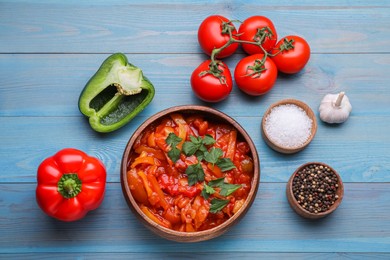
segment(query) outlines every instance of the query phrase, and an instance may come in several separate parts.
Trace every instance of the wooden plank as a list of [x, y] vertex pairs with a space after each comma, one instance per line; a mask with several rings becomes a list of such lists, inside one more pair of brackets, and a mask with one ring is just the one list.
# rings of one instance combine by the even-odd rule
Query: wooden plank
[[1, 199], [0, 204], [0, 229], [4, 235], [0, 236], [0, 254], [28, 253], [132, 253], [181, 253], [198, 252], [218, 254], [232, 252], [245, 254], [258, 252], [311, 253], [319, 252], [326, 253], [342, 252], [359, 253], [390, 253], [390, 216], [388, 207], [390, 200], [390, 183], [369, 184], [365, 183], [346, 183], [345, 188], [345, 196], [340, 208], [327, 218], [315, 221], [306, 220], [295, 214], [289, 206], [285, 194], [285, 183], [262, 183], [253, 206], [242, 221], [227, 233], [213, 240], [194, 244], [180, 244], [168, 241], [154, 235], [139, 222], [127, 207], [119, 183], [109, 183], [107, 187], [105, 199], [101, 207], [77, 222], [67, 223], [57, 221], [48, 217], [37, 207], [34, 194], [35, 184], [0, 184]]
[[314, 53], [368, 52], [373, 53], [390, 52], [388, 41], [390, 19], [389, 4], [384, 1], [367, 2], [359, 1], [352, 4], [348, 1], [341, 3], [335, 1], [316, 4], [311, 1], [300, 1], [297, 5], [284, 1], [279, 4], [270, 1], [265, 5], [254, 0], [243, 3], [239, 1], [227, 2], [215, 1], [205, 4], [206, 0], [196, 4], [186, 1], [163, 2], [155, 1], [148, 1], [129, 4], [124, 1], [118, 1], [114, 4], [101, 2], [97, 4], [90, 2], [80, 4], [77, 0], [70, 3], [42, 1], [36, 3], [26, 2], [0, 2], [0, 15], [2, 27], [0, 38], [0, 52], [5, 53], [62, 53], [66, 52], [79, 53], [110, 53], [118, 51], [136, 53], [200, 53], [201, 51], [197, 43], [197, 29], [202, 20], [209, 15], [218, 13], [233, 19], [243, 20], [252, 15], [265, 15], [274, 21], [279, 35], [297, 34], [305, 37], [311, 45]]
[[[354, 108], [351, 115], [385, 115], [390, 113], [390, 93], [387, 86], [390, 81], [390, 55], [374, 54], [346, 54], [342, 55], [314, 54], [304, 70], [300, 73], [289, 76], [280, 74], [274, 87], [269, 93], [261, 97], [251, 97], [241, 92], [235, 85], [231, 94], [227, 100], [216, 104], [206, 104], [195, 97], [190, 86], [190, 77], [193, 70], [207, 57], [195, 54], [183, 54], [167, 55], [145, 54], [139, 55], [127, 54], [129, 61], [143, 69], [144, 73], [155, 85], [156, 95], [152, 102], [142, 115], [149, 116], [156, 112], [171, 106], [187, 104], [199, 104], [212, 106], [232, 116], [248, 116], [248, 106], [261, 117], [270, 104], [284, 98], [295, 98], [306, 102], [313, 110], [317, 110], [321, 100], [326, 93], [334, 93], [345, 90]], [[86, 83], [109, 54], [34, 54], [28, 55], [2, 54], [0, 58], [0, 98], [0, 116], [77, 116], [81, 115], [78, 109], [78, 99], [81, 92]], [[235, 66], [242, 56], [237, 54], [225, 61], [233, 74]], [[172, 96], [179, 97], [172, 100]]]
[[118, 259], [131, 259], [135, 260], [154, 259], [195, 259], [195, 258], [207, 260], [208, 259], [213, 260], [222, 259], [226, 260], [233, 259], [290, 259], [305, 260], [316, 259], [321, 260], [336, 259], [389, 259], [390, 255], [389, 253], [315, 253], [273, 253], [251, 252], [234, 252], [222, 253], [214, 252], [206, 253], [200, 252], [192, 253], [149, 253], [145, 252], [141, 253], [117, 253], [113, 252], [111, 253], [61, 253], [60, 255], [57, 253], [30, 253], [22, 254], [18, 253], [14, 254], [3, 254], [4, 258], [23, 259], [52, 259], [60, 257], [64, 260], [71, 259], [93, 259], [97, 260], [102, 259], [109, 259], [113, 260]]
[[[365, 0], [356, 0], [351, 3], [347, 0], [337, 0], [315, 1], [315, 2], [308, 0], [296, 0], [292, 2], [288, 0], [280, 0], [276, 2], [271, 0], [264, 0], [260, 1], [256, 0], [246, 0], [244, 3], [249, 4], [261, 3], [264, 8], [272, 8], [279, 7], [283, 8], [287, 6], [290, 7], [321, 7], [328, 8], [332, 7], [339, 8], [351, 8], [358, 7], [365, 8], [382, 6], [382, 7], [390, 5], [387, 1], [381, 0], [373, 0], [368, 2]], [[84, 0], [86, 1], [70, 0], [64, 2], [60, 0], [34, 0], [33, 3], [46, 4], [57, 4], [70, 5], [99, 6], [108, 6], [127, 5], [130, 3], [126, 0], [112, 0], [108, 2], [105, 0]], [[221, 4], [221, 0], [198, 0], [195, 2], [189, 3], [189, 1], [177, 0], [162, 0], [158, 1], [154, 0], [145, 0], [141, 1], [132, 1], [131, 5], [150, 5], [155, 4], [176, 6], [175, 5], [184, 3], [196, 5], [206, 4]], [[27, 0], [18, 0], [8, 1], [2, 0], [2, 2], [22, 3], [23, 4], [31, 2]], [[236, 4], [243, 1], [236, 1]]]
[[[235, 119], [244, 127], [251, 137], [257, 148], [260, 159], [261, 177], [261, 182], [286, 182], [298, 166], [309, 161], [319, 161], [329, 164], [339, 172], [344, 182], [390, 182], [390, 137], [388, 133], [388, 116], [368, 116], [364, 117], [353, 117], [340, 126], [336, 127], [320, 124], [316, 135], [312, 143], [304, 150], [294, 155], [284, 155], [271, 150], [262, 139], [259, 126], [261, 121], [261, 117], [236, 117]], [[82, 117], [0, 117], [0, 144], [0, 158], [2, 158], [2, 167], [0, 167], [0, 182], [34, 182], [38, 165], [45, 158], [66, 147], [73, 147], [84, 151], [101, 159], [107, 167], [109, 182], [119, 182], [120, 166], [123, 152], [128, 141], [135, 129], [146, 120], [146, 117], [136, 117], [130, 124], [115, 132], [108, 134], [98, 134], [91, 129], [86, 119]], [[367, 124], [376, 126], [371, 128], [366, 128]]]

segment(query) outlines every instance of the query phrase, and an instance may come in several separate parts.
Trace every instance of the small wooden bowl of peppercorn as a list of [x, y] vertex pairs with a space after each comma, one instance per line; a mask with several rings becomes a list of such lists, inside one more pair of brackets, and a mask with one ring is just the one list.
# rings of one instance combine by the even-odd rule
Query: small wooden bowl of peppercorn
[[129, 207], [140, 221], [149, 229], [156, 234], [166, 239], [181, 242], [196, 242], [208, 240], [221, 235], [226, 232], [243, 218], [251, 206], [256, 196], [260, 179], [260, 167], [258, 155], [254, 144], [247, 132], [233, 119], [220, 111], [204, 106], [185, 105], [168, 108], [152, 116], [139, 126], [127, 143], [122, 159], [121, 170], [121, 183], [124, 196]]
[[293, 210], [302, 217], [310, 219], [319, 219], [327, 216], [336, 210], [340, 204], [343, 198], [344, 190], [343, 183], [338, 173], [333, 168], [326, 164], [319, 162], [310, 162], [300, 166], [291, 176], [287, 184], [286, 192], [288, 201]]
[[262, 120], [261, 127], [262, 136], [269, 147], [276, 151], [286, 154], [290, 154], [298, 152], [304, 149], [311, 142], [315, 135], [317, 130], [317, 123], [315, 115], [311, 108], [303, 102], [295, 99], [284, 99], [272, 104], [265, 112]]

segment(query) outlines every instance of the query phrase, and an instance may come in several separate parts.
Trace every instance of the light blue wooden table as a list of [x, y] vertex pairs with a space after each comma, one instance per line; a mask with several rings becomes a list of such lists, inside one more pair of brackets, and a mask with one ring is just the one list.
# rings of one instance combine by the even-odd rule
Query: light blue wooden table
[[[182, 0], [98, 1], [12, 1], [0, 0], [0, 258], [83, 258], [100, 259], [191, 258], [200, 257], [214, 259], [261, 258], [315, 259], [343, 258], [390, 259], [390, 1], [286, 1], [217, 1], [213, 0], [187, 1]], [[134, 131], [142, 122], [155, 113], [171, 106], [189, 104], [207, 105], [196, 98], [191, 91], [189, 80], [192, 70], [206, 58], [197, 44], [197, 29], [202, 20], [210, 14], [220, 14], [232, 19], [242, 20], [253, 15], [265, 15], [273, 21], [280, 36], [295, 34], [305, 37], [313, 49], [311, 59], [303, 72], [293, 76], [280, 75], [273, 90], [263, 97], [249, 98], [235, 87], [228, 100], [210, 106], [226, 113], [238, 121], [248, 132], [257, 146], [261, 167], [261, 183], [255, 202], [245, 218], [229, 232], [213, 240], [192, 244], [181, 244], [165, 240], [151, 233], [137, 220], [127, 206], [120, 187], [120, 162], [126, 143]], [[108, 181], [105, 199], [101, 207], [79, 222], [63, 223], [47, 217], [35, 203], [36, 170], [41, 160], [66, 147], [74, 147], [100, 158], [107, 167]], [[156, 95], [152, 103], [127, 126], [115, 132], [104, 135], [95, 133], [78, 110], [78, 97], [85, 84], [106, 57], [115, 52], [124, 52], [131, 62], [140, 67], [155, 85]], [[330, 126], [319, 121], [317, 135], [308, 148], [294, 155], [282, 155], [270, 149], [262, 139], [259, 127], [263, 114], [270, 104], [285, 98], [294, 98], [304, 101], [316, 112], [323, 95], [345, 90], [351, 101], [354, 110], [348, 121], [340, 126]], [[339, 172], [345, 184], [345, 197], [339, 209], [327, 218], [316, 221], [308, 221], [295, 214], [289, 206], [285, 194], [286, 181], [299, 165], [310, 161], [320, 161], [331, 165]], [[243, 55], [241, 51], [225, 61], [232, 69]]]

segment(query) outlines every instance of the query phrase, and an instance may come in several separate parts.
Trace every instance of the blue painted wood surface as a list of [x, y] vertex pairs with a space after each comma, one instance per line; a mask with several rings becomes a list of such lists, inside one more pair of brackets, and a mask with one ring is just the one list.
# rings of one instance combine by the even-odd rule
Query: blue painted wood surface
[[[333, 258], [374, 259], [390, 259], [390, 90], [390, 2], [386, 1], [239, 1], [157, 1], [153, 0], [133, 1], [25, 1], [0, 1], [0, 254], [0, 258], [93, 258], [97, 259], [194, 258], [195, 254], [201, 258], [220, 259], [252, 258], [325, 259]], [[136, 128], [151, 115], [168, 107], [183, 104], [209, 105], [228, 114], [238, 121], [249, 133], [258, 149], [261, 167], [261, 181], [258, 195], [251, 209], [242, 221], [229, 232], [211, 241], [193, 244], [180, 244], [157, 237], [142, 226], [127, 207], [120, 187], [119, 176], [120, 162], [125, 145]], [[205, 104], [192, 95], [189, 78], [194, 68], [207, 57], [201, 51], [197, 42], [197, 29], [202, 20], [210, 14], [220, 14], [232, 19], [242, 20], [252, 15], [265, 15], [273, 20], [279, 35], [298, 34], [307, 39], [312, 49], [311, 59], [303, 71], [293, 76], [280, 75], [273, 90], [265, 96], [256, 98], [246, 96], [235, 87], [228, 99], [216, 104]], [[75, 147], [101, 159], [107, 167], [107, 191], [103, 205], [81, 221], [73, 223], [62, 223], [45, 216], [35, 203], [36, 170], [41, 160], [66, 147]], [[156, 87], [156, 95], [152, 103], [127, 126], [115, 132], [105, 135], [94, 133], [77, 108], [78, 97], [85, 84], [107, 56], [114, 52], [125, 52], [131, 62], [140, 67]], [[338, 126], [330, 126], [319, 121], [318, 133], [312, 143], [303, 152], [286, 156], [273, 151], [265, 143], [260, 134], [260, 124], [263, 114], [270, 104], [284, 98], [295, 98], [304, 101], [316, 112], [322, 97], [327, 93], [334, 93], [345, 90], [353, 105], [352, 115], [346, 123]], [[340, 208], [329, 217], [318, 221], [308, 221], [299, 217], [290, 208], [285, 197], [285, 185], [292, 172], [300, 165], [309, 161], [320, 161], [330, 164], [339, 172], [345, 184], [345, 196]], [[232, 70], [243, 55], [240, 51], [225, 61]]]

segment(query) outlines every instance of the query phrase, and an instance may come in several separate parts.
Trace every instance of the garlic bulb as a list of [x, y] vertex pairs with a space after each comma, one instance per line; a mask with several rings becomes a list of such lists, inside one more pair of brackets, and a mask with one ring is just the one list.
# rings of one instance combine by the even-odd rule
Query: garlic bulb
[[348, 118], [352, 109], [352, 107], [347, 96], [346, 96], [344, 92], [340, 92], [339, 94], [328, 94], [323, 98], [319, 107], [320, 117], [321, 120], [328, 123], [341, 123], [345, 122]]

